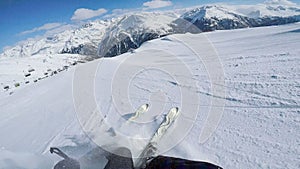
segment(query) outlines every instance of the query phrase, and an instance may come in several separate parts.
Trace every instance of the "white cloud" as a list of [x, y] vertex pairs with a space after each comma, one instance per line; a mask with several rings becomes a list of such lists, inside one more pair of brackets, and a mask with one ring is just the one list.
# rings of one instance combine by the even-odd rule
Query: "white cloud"
[[89, 19], [94, 17], [99, 16], [107, 12], [107, 10], [103, 8], [102, 8], [95, 10], [88, 9], [84, 8], [80, 8], [76, 10], [73, 15], [71, 19], [72, 20], [77, 21]]
[[104, 18], [112, 18], [121, 16], [130, 14], [137, 13], [141, 11], [141, 9], [113, 9], [111, 13], [104, 16]]
[[59, 27], [49, 30], [45, 32], [44, 36], [49, 36], [57, 34], [63, 32], [67, 30], [71, 30], [76, 28], [79, 26], [69, 24], [66, 24], [62, 25]]
[[174, 5], [173, 4], [171, 1], [167, 0], [154, 0], [150, 1], [143, 3], [143, 6], [148, 8], [151, 9], [160, 8], [170, 6]]
[[19, 33], [19, 35], [24, 35], [34, 33], [38, 31], [49, 30], [59, 27], [63, 24], [60, 23], [47, 23], [39, 27], [34, 28], [30, 30], [22, 31], [24, 32]]

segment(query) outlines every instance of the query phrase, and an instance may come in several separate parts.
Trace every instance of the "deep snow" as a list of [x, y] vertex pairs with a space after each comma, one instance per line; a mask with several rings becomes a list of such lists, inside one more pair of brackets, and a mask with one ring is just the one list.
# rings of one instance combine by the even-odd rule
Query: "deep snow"
[[[146, 143], [145, 141], [130, 143], [122, 140], [122, 134], [133, 137], [149, 138], [155, 130], [162, 119], [162, 113], [166, 113], [170, 107], [181, 106], [182, 95], [183, 91], [199, 97], [197, 104], [199, 108], [198, 112], [184, 112], [186, 116], [171, 129], [178, 131], [188, 123], [194, 120], [189, 117], [197, 117], [189, 133], [185, 136], [181, 132], [183, 140], [169, 151], [161, 151], [162, 154], [191, 159], [209, 161], [226, 168], [300, 168], [299, 158], [300, 130], [299, 59], [300, 52], [299, 23], [289, 25], [213, 32], [194, 35], [190, 34], [180, 35], [173, 35], [147, 42], [132, 53], [127, 53], [114, 58], [102, 59], [87, 63], [36, 83], [31, 84], [16, 91], [11, 95], [2, 94], [0, 98], [0, 168], [51, 168], [59, 159], [48, 152], [50, 146], [59, 146], [73, 157], [80, 157], [93, 148], [95, 144], [85, 135], [79, 122], [78, 106], [82, 106], [80, 100], [89, 97], [84, 95], [80, 98], [74, 97], [74, 76], [78, 70], [96, 67], [99, 72], [79, 78], [94, 79], [96, 100], [100, 110], [105, 115], [105, 124], [99, 128], [100, 141], [115, 141], [113, 135], [121, 141], [115, 144], [133, 146], [133, 154], [138, 153]], [[226, 95], [214, 95], [211, 87], [223, 84], [211, 84], [205, 65], [180, 41], [187, 41], [200, 48], [206, 37], [214, 46], [224, 70]], [[217, 107], [212, 100], [225, 101], [223, 116], [215, 132], [203, 144], [199, 144], [199, 138], [210, 108]], [[150, 102], [151, 108], [142, 120], [149, 122], [145, 125], [127, 124], [121, 119], [146, 102]], [[170, 66], [175, 74], [170, 74], [159, 69], [147, 69], [143, 67], [151, 56], [162, 59], [157, 65]], [[192, 75], [186, 76], [185, 72], [173, 70], [177, 67], [181, 68], [183, 62], [189, 69]], [[127, 95], [123, 93], [124, 85], [128, 90], [132, 107], [126, 103]], [[83, 85], [82, 94], [86, 94], [89, 83], [82, 81], [78, 86]], [[165, 137], [160, 146], [165, 150], [164, 143], [172, 143], [171, 137]], [[188, 105], [192, 106], [195, 101], [193, 97], [183, 101]], [[137, 73], [129, 81], [125, 75], [131, 71]], [[89, 125], [99, 125], [98, 119], [94, 117]], [[186, 85], [191, 79], [198, 87]], [[120, 100], [112, 102], [112, 95]], [[183, 78], [178, 83], [175, 78]], [[87, 116], [93, 114], [87, 111]], [[143, 56], [145, 61], [138, 58]], [[216, 59], [209, 62], [217, 62]]]

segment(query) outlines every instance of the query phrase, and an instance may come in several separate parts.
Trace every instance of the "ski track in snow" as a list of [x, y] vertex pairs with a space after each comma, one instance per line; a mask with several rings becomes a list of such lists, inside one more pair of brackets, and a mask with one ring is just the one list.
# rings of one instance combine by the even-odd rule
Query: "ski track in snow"
[[[110, 125], [122, 126], [115, 115], [112, 101], [110, 97], [105, 98], [109, 93], [106, 88], [100, 88], [109, 84], [113, 73], [113, 68], [125, 58], [132, 57], [148, 49], [172, 50], [179, 53], [180, 57], [193, 69], [193, 77], [198, 83], [198, 89], [191, 86], [182, 86], [171, 79], [156, 72], [145, 72], [148, 76], [137, 76], [133, 81], [133, 85], [129, 87], [132, 92], [131, 98], [135, 106], [139, 106], [150, 99], [143, 94], [148, 96], [157, 91], [158, 86], [166, 90], [166, 107], [176, 104], [180, 104], [180, 98], [176, 93], [178, 88], [185, 88], [197, 93], [201, 99], [199, 103], [200, 112], [192, 129], [180, 144], [164, 154], [179, 157], [212, 162], [226, 168], [289, 168], [293, 169], [300, 168], [299, 158], [300, 150], [300, 74], [299, 60], [300, 51], [299, 46], [300, 36], [298, 31], [300, 23], [280, 26], [211, 32], [204, 35], [211, 41], [219, 55], [225, 74], [226, 97], [219, 96], [211, 94], [209, 80], [201, 65], [189, 57], [189, 53], [184, 49], [178, 48], [179, 43], [175, 39], [186, 38], [196, 39], [203, 35], [174, 35], [147, 42], [133, 53], [127, 53], [114, 58], [102, 59], [103, 66], [100, 70], [106, 70], [105, 75], [101, 74], [97, 79], [97, 84], [102, 85], [95, 91], [102, 94], [96, 99], [102, 104], [100, 109], [106, 113]], [[14, 167], [6, 163], [7, 159], [15, 160], [15, 168], [21, 159], [12, 159], [19, 154], [26, 153], [38, 155], [54, 164], [60, 159], [47, 152], [50, 146], [56, 146], [64, 148], [71, 156], [79, 157], [95, 145], [83, 136], [83, 132], [76, 118], [72, 96], [72, 82], [74, 67], [70, 70], [62, 72], [57, 75], [13, 91], [12, 95], [7, 96], [5, 92], [0, 93], [0, 166]], [[213, 97], [226, 100], [223, 117], [215, 133], [202, 145], [198, 144], [200, 134], [206, 114], [201, 112], [206, 112], [210, 106], [209, 100]], [[151, 126], [136, 128], [135, 134], [148, 135], [155, 131], [158, 121]], [[0, 70], [7, 68], [0, 63]], [[108, 136], [111, 130], [104, 130]], [[11, 152], [15, 155], [8, 155], [4, 152]], [[6, 62], [16, 62], [12, 58]], [[174, 64], [169, 61], [161, 64]], [[39, 166], [35, 168], [41, 168], [49, 166]], [[121, 91], [118, 96], [123, 97]], [[156, 115], [158, 119], [162, 115]], [[38, 158], [30, 157], [34, 160]]]

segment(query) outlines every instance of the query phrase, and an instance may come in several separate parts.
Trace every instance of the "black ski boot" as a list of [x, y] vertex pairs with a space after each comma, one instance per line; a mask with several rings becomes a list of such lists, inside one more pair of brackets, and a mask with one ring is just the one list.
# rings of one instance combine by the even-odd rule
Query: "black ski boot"
[[50, 153], [54, 153], [58, 155], [63, 158], [65, 159], [57, 163], [54, 167], [54, 169], [80, 169], [80, 163], [76, 160], [69, 157], [67, 155], [57, 148], [53, 147], [50, 148]]

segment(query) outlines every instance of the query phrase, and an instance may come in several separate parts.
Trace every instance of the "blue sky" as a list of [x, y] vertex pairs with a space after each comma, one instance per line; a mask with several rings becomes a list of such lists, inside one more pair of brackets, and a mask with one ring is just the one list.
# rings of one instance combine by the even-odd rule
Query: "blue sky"
[[[100, 18], [112, 13], [116, 9], [132, 10], [135, 9], [170, 9], [210, 3], [223, 2], [234, 4], [255, 4], [264, 2], [264, 0], [164, 0], [162, 3], [162, 0], [90, 0], [0, 0], [0, 53], [5, 46], [10, 46], [21, 40], [41, 35], [49, 30], [52, 30], [56, 28], [66, 28], [70, 25], [78, 25], [91, 19]], [[298, 0], [292, 0], [299, 4]]]

